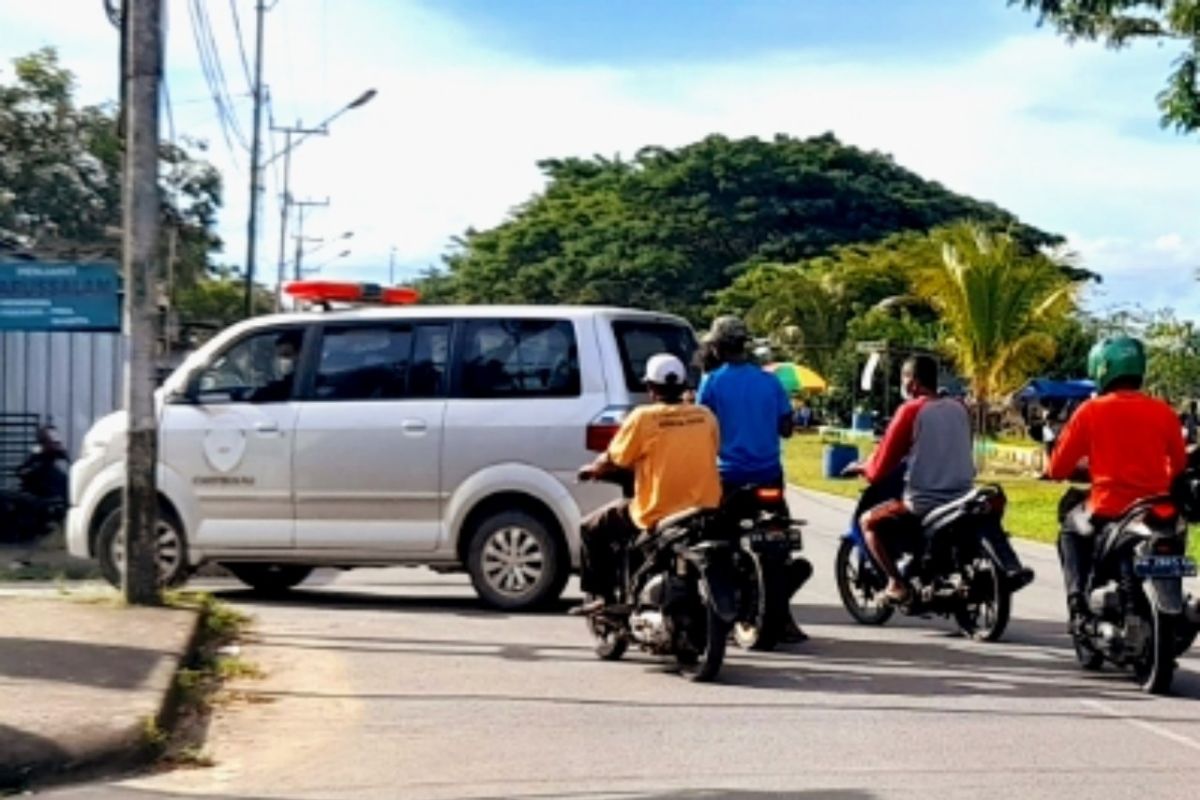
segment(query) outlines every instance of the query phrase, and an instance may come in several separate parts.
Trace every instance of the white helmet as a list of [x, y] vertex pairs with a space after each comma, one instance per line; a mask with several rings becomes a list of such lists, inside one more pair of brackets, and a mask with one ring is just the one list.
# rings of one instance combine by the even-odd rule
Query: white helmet
[[682, 361], [677, 357], [668, 353], [661, 353], [653, 356], [647, 361], [644, 381], [648, 384], [664, 386], [671, 385], [681, 385], [686, 382], [687, 371]]

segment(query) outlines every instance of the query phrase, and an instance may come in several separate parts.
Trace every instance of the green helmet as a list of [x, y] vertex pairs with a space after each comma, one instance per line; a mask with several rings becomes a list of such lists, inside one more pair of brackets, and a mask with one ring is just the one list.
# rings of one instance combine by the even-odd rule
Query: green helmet
[[1121, 378], [1144, 377], [1146, 370], [1146, 356], [1143, 344], [1137, 339], [1125, 335], [1103, 339], [1090, 350], [1088, 357], [1088, 373], [1100, 392], [1107, 391], [1113, 382]]

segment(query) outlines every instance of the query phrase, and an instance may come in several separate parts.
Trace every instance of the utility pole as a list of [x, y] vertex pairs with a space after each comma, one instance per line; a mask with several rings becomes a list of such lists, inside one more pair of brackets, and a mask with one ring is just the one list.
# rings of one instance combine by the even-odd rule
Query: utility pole
[[158, 338], [159, 311], [158, 306], [160, 207], [158, 176], [159, 140], [159, 105], [163, 52], [161, 0], [125, 0], [125, 118], [123, 196], [123, 263], [125, 287], [124, 323], [128, 344], [125, 371], [125, 405], [128, 416], [126, 479], [123, 498], [123, 518], [126, 547], [122, 591], [129, 604], [156, 605], [160, 603], [156, 534], [158, 507], [156, 485], [157, 443], [154, 364]]
[[306, 209], [316, 207], [326, 207], [330, 206], [330, 200], [327, 198], [322, 201], [308, 200], [292, 201], [298, 210], [298, 232], [295, 237], [296, 242], [295, 249], [293, 279], [297, 281], [302, 279], [303, 244], [305, 240], [303, 229]]
[[325, 127], [317, 128], [304, 128], [299, 122], [294, 126], [272, 127], [272, 131], [285, 133], [285, 146], [282, 153], [284, 159], [283, 172], [283, 188], [281, 202], [281, 214], [276, 299], [276, 308], [281, 308], [282, 287], [287, 275], [286, 264], [287, 260], [286, 251], [287, 228], [292, 200], [290, 192], [290, 174], [291, 152], [294, 145], [292, 139], [293, 134], [299, 134], [303, 137], [310, 135], [327, 135], [328, 131]]
[[262, 170], [260, 162], [261, 140], [261, 122], [263, 99], [262, 75], [263, 60], [264, 19], [267, 9], [264, 0], [259, 0], [256, 4], [256, 42], [255, 71], [253, 91], [253, 125], [250, 168], [250, 203], [247, 228], [247, 251], [245, 269], [245, 306], [244, 313], [247, 318], [253, 315], [253, 299], [256, 262], [257, 222]]

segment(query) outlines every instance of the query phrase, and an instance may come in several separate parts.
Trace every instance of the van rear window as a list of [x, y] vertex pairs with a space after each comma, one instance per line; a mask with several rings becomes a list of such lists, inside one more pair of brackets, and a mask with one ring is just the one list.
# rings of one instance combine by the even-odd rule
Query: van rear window
[[654, 355], [661, 353], [670, 353], [680, 358], [689, 369], [691, 383], [694, 387], [699, 379], [698, 369], [693, 362], [697, 347], [693, 332], [688, 326], [676, 323], [628, 320], [619, 320], [612, 323], [624, 369], [627, 388], [631, 393], [644, 391], [643, 379], [647, 361]]

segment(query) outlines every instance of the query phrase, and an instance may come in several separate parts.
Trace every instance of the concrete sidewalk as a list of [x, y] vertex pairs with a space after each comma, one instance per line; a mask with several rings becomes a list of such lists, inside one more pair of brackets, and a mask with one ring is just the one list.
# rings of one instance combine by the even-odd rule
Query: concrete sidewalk
[[178, 667], [190, 651], [196, 635], [198, 614], [190, 610], [118, 607], [115, 595], [88, 602], [67, 598], [0, 597], [0, 790], [76, 769], [125, 766], [146, 752], [149, 737], [166, 709]]

